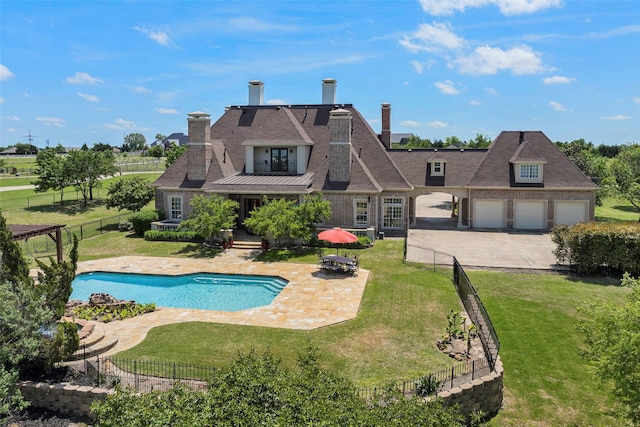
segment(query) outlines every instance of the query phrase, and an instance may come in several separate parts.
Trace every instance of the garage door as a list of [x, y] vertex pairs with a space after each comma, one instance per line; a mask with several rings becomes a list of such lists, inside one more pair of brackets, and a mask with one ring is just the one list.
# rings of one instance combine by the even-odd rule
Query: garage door
[[473, 223], [473, 227], [478, 228], [506, 228], [505, 213], [505, 200], [474, 200]]
[[541, 201], [537, 200], [535, 201], [514, 201], [514, 220], [513, 227], [516, 229], [547, 229], [546, 217], [547, 217], [546, 201]]
[[586, 222], [588, 219], [588, 201], [555, 201], [555, 224], [558, 225], [562, 224], [567, 225], [573, 225], [580, 222]]

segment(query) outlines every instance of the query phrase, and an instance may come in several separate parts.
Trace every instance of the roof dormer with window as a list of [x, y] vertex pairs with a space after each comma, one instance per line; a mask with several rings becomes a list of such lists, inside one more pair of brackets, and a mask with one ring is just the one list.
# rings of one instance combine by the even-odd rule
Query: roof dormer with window
[[514, 154], [510, 160], [510, 164], [512, 165], [513, 177], [513, 182], [517, 184], [543, 184], [544, 182], [543, 176], [544, 166], [547, 162], [536, 152], [534, 148], [525, 141], [522, 141]]

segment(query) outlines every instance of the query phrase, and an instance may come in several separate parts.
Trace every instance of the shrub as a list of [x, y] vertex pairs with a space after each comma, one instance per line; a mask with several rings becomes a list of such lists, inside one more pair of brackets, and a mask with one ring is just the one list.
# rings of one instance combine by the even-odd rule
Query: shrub
[[640, 274], [640, 223], [628, 222], [626, 223], [580, 223], [571, 227], [563, 226], [554, 227], [551, 233], [552, 240], [558, 245], [554, 253], [559, 263], [568, 263], [575, 272], [582, 274], [592, 274], [603, 268], [617, 274], [621, 274], [626, 271], [634, 275]]
[[169, 241], [192, 242], [199, 242], [205, 239], [196, 232], [192, 231], [167, 231], [147, 230], [144, 234], [145, 240], [154, 241]]
[[146, 231], [151, 229], [151, 223], [157, 221], [161, 220], [161, 216], [159, 211], [155, 210], [143, 210], [131, 216], [129, 219], [132, 225], [133, 229], [138, 236], [143, 236]]
[[430, 374], [421, 377], [416, 380], [415, 387], [415, 394], [421, 397], [425, 397], [436, 393], [442, 384], [442, 381], [438, 380], [434, 374]]
[[86, 306], [80, 306], [72, 309], [74, 318], [98, 321], [107, 323], [116, 320], [121, 320], [132, 317], [155, 311], [156, 307], [154, 303], [143, 304], [135, 303], [131, 303], [123, 306], [108, 306], [104, 305]]

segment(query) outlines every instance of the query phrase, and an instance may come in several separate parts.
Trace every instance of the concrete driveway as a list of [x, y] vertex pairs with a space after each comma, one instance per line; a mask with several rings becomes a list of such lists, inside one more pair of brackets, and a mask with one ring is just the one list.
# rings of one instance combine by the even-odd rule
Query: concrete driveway
[[455, 220], [450, 217], [450, 208], [451, 196], [443, 193], [435, 193], [425, 196], [420, 196], [417, 200], [416, 207], [418, 228], [409, 229], [407, 257], [408, 261], [423, 262], [426, 252], [419, 248], [431, 249], [437, 252], [455, 256], [464, 267], [535, 270], [558, 270], [553, 252], [555, 245], [552, 241], [548, 232], [538, 232], [458, 229]]

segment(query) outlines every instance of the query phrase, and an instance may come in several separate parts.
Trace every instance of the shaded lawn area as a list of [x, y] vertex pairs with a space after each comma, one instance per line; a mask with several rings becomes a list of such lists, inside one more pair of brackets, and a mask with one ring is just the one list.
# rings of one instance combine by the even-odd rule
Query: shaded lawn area
[[628, 202], [624, 200], [609, 198], [602, 200], [602, 206], [595, 206], [595, 220], [598, 222], [632, 221], [638, 221], [640, 217], [640, 212], [632, 205]]
[[[460, 304], [450, 279], [443, 275], [424, 271], [421, 266], [401, 263], [402, 240], [388, 240], [376, 242], [375, 248], [357, 251], [361, 258], [361, 268], [372, 270], [357, 319], [308, 332], [270, 328], [201, 323], [185, 323], [153, 328], [143, 343], [117, 355], [127, 359], [198, 364], [226, 365], [239, 353], [255, 349], [261, 352], [268, 349], [286, 365], [293, 366], [298, 352], [304, 350], [308, 338], [318, 347], [321, 364], [332, 371], [339, 372], [361, 386], [383, 386], [389, 382], [416, 378], [433, 370], [450, 366], [454, 362], [436, 348], [436, 342], [444, 332], [447, 314], [451, 309], [460, 310]], [[318, 262], [315, 253], [304, 252], [288, 258], [292, 262]], [[271, 254], [283, 258], [282, 254]]]
[[501, 345], [500, 355], [504, 365], [505, 402], [503, 407], [493, 422], [497, 426], [545, 425], [551, 426], [586, 425], [601, 426], [618, 425], [619, 421], [611, 417], [612, 400], [608, 396], [608, 387], [597, 383], [587, 362], [581, 358], [580, 351], [583, 346], [583, 337], [575, 330], [580, 318], [576, 308], [584, 301], [609, 299], [622, 303], [629, 290], [611, 285], [618, 284], [618, 280], [602, 278], [594, 279], [555, 275], [502, 274], [489, 272], [472, 271], [467, 273], [476, 288], [497, 330]]

